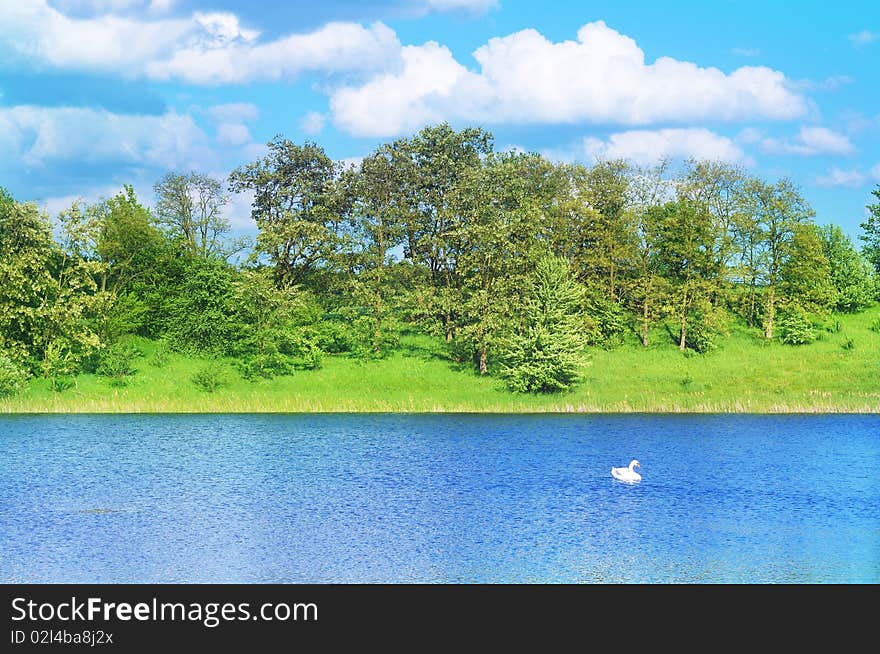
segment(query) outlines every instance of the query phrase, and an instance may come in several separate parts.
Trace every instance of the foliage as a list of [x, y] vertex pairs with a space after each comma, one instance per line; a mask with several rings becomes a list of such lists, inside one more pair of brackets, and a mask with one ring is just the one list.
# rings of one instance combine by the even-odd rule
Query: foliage
[[783, 343], [790, 345], [803, 345], [811, 343], [816, 340], [817, 336], [814, 324], [810, 317], [804, 308], [797, 304], [789, 304], [781, 314], [779, 322], [780, 334], [780, 338]]
[[137, 357], [141, 356], [141, 352], [134, 345], [124, 342], [116, 342], [107, 348], [100, 356], [100, 362], [97, 368], [97, 373], [109, 379], [112, 385], [125, 386], [128, 382], [129, 378], [137, 372], [134, 366], [134, 362]]
[[27, 372], [4, 354], [0, 354], [0, 397], [6, 397], [17, 394], [25, 388], [28, 378]]
[[191, 380], [196, 387], [207, 393], [213, 393], [229, 384], [229, 380], [226, 374], [224, 367], [216, 361], [211, 361], [196, 371]]
[[861, 226], [863, 232], [859, 237], [865, 244], [863, 248], [863, 254], [868, 261], [873, 265], [876, 273], [880, 276], [880, 184], [871, 192], [877, 202], [867, 205], [868, 216]]
[[511, 390], [523, 393], [539, 392], [544, 393], [569, 390], [579, 380], [582, 367], [585, 361], [583, 353], [586, 344], [581, 329], [578, 313], [584, 290], [571, 276], [567, 262], [560, 258], [548, 257], [539, 261], [531, 280], [530, 296], [526, 307], [524, 324], [507, 338], [501, 354], [501, 374]]
[[878, 292], [878, 279], [871, 264], [856, 250], [852, 242], [839, 226], [829, 225], [821, 229], [823, 249], [830, 265], [831, 279], [836, 291], [835, 310], [843, 312], [855, 312], [871, 305]]

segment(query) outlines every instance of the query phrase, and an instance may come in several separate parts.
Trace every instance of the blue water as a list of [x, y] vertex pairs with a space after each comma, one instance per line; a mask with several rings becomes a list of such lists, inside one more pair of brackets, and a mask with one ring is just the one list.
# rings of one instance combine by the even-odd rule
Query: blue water
[[[880, 416], [718, 416], [232, 415], [186, 416], [0, 416], [0, 582], [880, 582]], [[609, 469], [633, 458], [641, 460], [643, 483], [631, 486], [612, 480]]]

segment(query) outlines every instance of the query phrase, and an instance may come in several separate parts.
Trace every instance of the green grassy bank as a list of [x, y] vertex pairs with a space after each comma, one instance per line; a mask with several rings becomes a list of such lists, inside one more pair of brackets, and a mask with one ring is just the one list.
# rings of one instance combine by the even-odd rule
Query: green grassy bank
[[144, 355], [136, 361], [137, 372], [124, 387], [113, 386], [106, 378], [86, 374], [76, 378], [76, 385], [61, 392], [52, 391], [47, 380], [33, 379], [23, 393], [0, 400], [0, 413], [37, 412], [880, 412], [880, 333], [869, 328], [880, 316], [877, 307], [857, 315], [835, 317], [830, 323], [839, 322], [839, 328], [823, 331], [817, 343], [799, 347], [763, 343], [756, 331], [737, 327], [716, 351], [703, 355], [683, 356], [660, 329], [654, 336], [654, 345], [645, 350], [633, 341], [610, 351], [594, 349], [580, 385], [571, 393], [551, 395], [520, 395], [509, 392], [497, 378], [480, 378], [469, 369], [450, 360], [442, 344], [424, 336], [404, 336], [399, 351], [384, 359], [363, 361], [345, 356], [326, 356], [322, 368], [267, 380], [248, 381], [240, 377], [233, 361], [223, 362], [226, 385], [213, 392], [204, 392], [191, 381], [193, 376], [207, 361], [173, 354], [159, 367], [151, 356], [154, 344], [146, 340], [137, 342]]

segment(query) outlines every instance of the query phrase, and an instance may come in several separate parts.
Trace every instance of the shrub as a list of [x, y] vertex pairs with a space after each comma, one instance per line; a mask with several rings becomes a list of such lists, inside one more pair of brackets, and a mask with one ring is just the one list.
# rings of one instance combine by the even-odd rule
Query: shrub
[[855, 346], [853, 338], [849, 338], [843, 343], [842, 348], [847, 351], [851, 351], [855, 349]]
[[156, 342], [156, 346], [150, 361], [152, 365], [158, 368], [162, 368], [167, 364], [169, 356], [169, 349], [168, 342], [164, 339]]
[[25, 387], [28, 377], [26, 372], [5, 355], [0, 354], [0, 397], [5, 397], [14, 395], [22, 391]]
[[289, 357], [276, 351], [253, 355], [241, 361], [239, 365], [241, 374], [245, 379], [252, 380], [260, 377], [269, 379], [279, 375], [289, 374], [293, 369], [293, 363]]
[[192, 381], [201, 391], [212, 393], [227, 385], [229, 383], [223, 368], [218, 362], [211, 362], [193, 374]]
[[128, 378], [135, 374], [134, 359], [142, 354], [139, 349], [132, 344], [117, 342], [110, 346], [102, 353], [97, 371], [101, 375], [110, 379], [112, 385], [123, 386], [127, 384]]
[[584, 290], [572, 276], [565, 259], [549, 257], [539, 262], [531, 280], [531, 292], [526, 305], [525, 324], [501, 343], [501, 374], [512, 391], [526, 393], [546, 393], [568, 391], [579, 381], [581, 368], [586, 362], [584, 355], [585, 340], [578, 311]]
[[870, 325], [870, 330], [875, 332], [880, 333], [880, 317], [877, 317]]
[[611, 300], [605, 294], [594, 291], [586, 296], [583, 304], [584, 330], [588, 344], [600, 346], [606, 349], [610, 349], [620, 344], [628, 328], [628, 322], [627, 313], [621, 305]]
[[75, 359], [70, 350], [65, 344], [58, 340], [53, 340], [46, 346], [40, 368], [44, 377], [49, 380], [50, 388], [53, 392], [61, 392], [75, 385], [73, 375], [76, 370], [76, 364]]
[[797, 305], [791, 305], [781, 313], [779, 321], [779, 330], [781, 341], [786, 344], [791, 345], [802, 345], [811, 343], [816, 340], [816, 332], [812, 321], [805, 310], [801, 307]]
[[685, 337], [685, 344], [688, 349], [701, 354], [717, 349], [719, 337], [727, 333], [726, 318], [723, 309], [712, 307], [709, 303], [705, 303], [701, 306], [695, 307], [688, 317], [687, 331]]

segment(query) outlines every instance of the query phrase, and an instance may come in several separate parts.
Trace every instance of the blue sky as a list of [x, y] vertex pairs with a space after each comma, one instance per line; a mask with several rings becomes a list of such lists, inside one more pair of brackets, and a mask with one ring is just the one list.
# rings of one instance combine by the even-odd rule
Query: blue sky
[[[478, 124], [494, 132], [498, 149], [514, 147], [541, 152], [554, 159], [592, 162], [598, 157], [625, 157], [646, 165], [662, 156], [722, 159], [740, 164], [769, 180], [789, 175], [816, 209], [819, 223], [836, 222], [855, 237], [872, 189], [880, 180], [880, 2], [790, 2], [776, 0], [539, 2], [512, 0], [367, 0], [270, 2], [261, 0], [0, 0], [0, 182], [18, 198], [38, 200], [53, 214], [78, 197], [92, 201], [130, 182], [149, 203], [152, 183], [168, 170], [199, 170], [219, 177], [262, 154], [265, 142], [278, 133], [296, 141], [315, 140], [337, 159], [357, 159], [380, 143], [444, 119], [459, 127]], [[235, 226], [248, 229], [248, 198], [238, 198], [228, 210]]]

